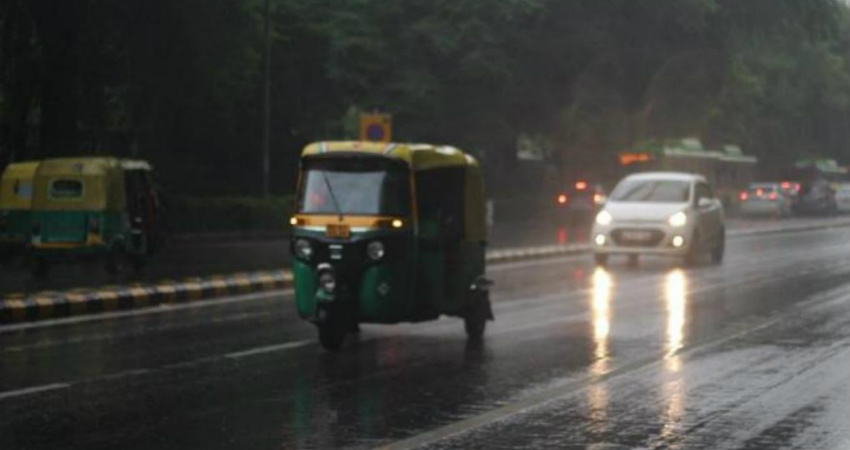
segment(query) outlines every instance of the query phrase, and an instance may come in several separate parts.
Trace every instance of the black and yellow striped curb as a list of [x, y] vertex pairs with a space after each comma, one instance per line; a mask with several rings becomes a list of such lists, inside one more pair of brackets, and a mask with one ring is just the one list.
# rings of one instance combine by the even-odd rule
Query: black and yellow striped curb
[[496, 250], [488, 252], [486, 257], [487, 263], [494, 264], [520, 261], [525, 260], [537, 259], [585, 253], [590, 251], [590, 245], [578, 244], [580, 245], [559, 245], [535, 247], [515, 249]]
[[153, 283], [106, 287], [94, 289], [79, 289], [67, 291], [48, 291], [27, 295], [10, 295], [0, 300], [0, 324], [4, 324], [40, 320], [139, 308], [168, 304], [174, 304], [197, 301], [232, 295], [245, 294], [292, 287], [292, 276], [288, 269], [196, 278], [191, 278], [180, 281], [167, 280]]

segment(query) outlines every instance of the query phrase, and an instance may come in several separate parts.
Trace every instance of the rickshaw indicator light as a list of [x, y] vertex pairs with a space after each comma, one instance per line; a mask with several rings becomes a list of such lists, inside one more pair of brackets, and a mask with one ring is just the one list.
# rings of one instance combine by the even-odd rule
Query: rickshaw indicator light
[[404, 227], [403, 226], [403, 221], [399, 219], [395, 219], [391, 222], [391, 226], [396, 229]]
[[385, 249], [383, 244], [379, 241], [372, 241], [367, 247], [367, 254], [370, 259], [374, 261], [377, 261], [383, 258], [385, 254]]
[[336, 281], [333, 272], [327, 270], [323, 271], [319, 277], [319, 286], [327, 293], [331, 294], [335, 291], [336, 285]]
[[309, 241], [302, 239], [298, 239], [295, 244], [295, 252], [297, 256], [303, 259], [309, 259], [312, 255], [312, 247]]

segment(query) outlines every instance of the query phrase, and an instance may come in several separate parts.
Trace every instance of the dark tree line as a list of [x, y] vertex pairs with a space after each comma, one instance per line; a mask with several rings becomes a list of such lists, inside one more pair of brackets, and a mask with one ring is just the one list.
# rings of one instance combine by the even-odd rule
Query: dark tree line
[[[300, 145], [313, 140], [352, 136], [356, 113], [376, 109], [394, 113], [395, 134], [400, 140], [454, 143], [482, 156], [497, 173], [509, 173], [519, 135], [534, 136], [546, 145], [555, 164], [592, 165], [602, 157], [649, 138], [698, 136], [711, 145], [733, 142], [777, 165], [809, 153], [845, 159], [850, 139], [850, 17], [845, 3], [835, 0], [272, 0], [272, 179], [275, 192], [288, 191]], [[13, 159], [85, 154], [134, 155], [152, 160], [174, 190], [200, 194], [252, 194], [260, 191], [262, 108], [263, 0], [1, 0], [0, 5], [0, 165]]]

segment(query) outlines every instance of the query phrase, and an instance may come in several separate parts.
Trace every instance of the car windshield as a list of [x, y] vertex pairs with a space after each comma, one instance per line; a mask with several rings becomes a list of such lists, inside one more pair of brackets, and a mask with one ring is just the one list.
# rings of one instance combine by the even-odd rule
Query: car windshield
[[409, 209], [410, 187], [407, 170], [384, 161], [351, 159], [339, 160], [327, 160], [309, 162], [304, 172], [298, 205], [298, 212], [306, 214], [384, 215], [401, 216], [407, 215]]
[[682, 203], [687, 202], [690, 196], [690, 182], [677, 180], [628, 179], [621, 181], [614, 190], [610, 196], [610, 200], [620, 202], [643, 202], [666, 203]]

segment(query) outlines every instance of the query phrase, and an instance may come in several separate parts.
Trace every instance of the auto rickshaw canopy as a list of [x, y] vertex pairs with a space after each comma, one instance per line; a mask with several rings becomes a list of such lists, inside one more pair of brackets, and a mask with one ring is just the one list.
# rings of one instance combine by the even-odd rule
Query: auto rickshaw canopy
[[[379, 143], [359, 141], [331, 141], [314, 143], [305, 147], [302, 153], [303, 159], [365, 155], [388, 158], [403, 161], [414, 173], [444, 169], [464, 169], [463, 191], [458, 191], [457, 195], [463, 196], [464, 212], [464, 238], [473, 241], [482, 241], [486, 240], [485, 197], [482, 172], [478, 162], [474, 157], [454, 147], [419, 143]], [[417, 191], [417, 196], [423, 194]]]
[[[126, 203], [123, 170], [121, 161], [115, 158], [103, 157], [79, 157], [50, 159], [42, 161], [36, 172], [34, 183], [33, 209], [46, 210], [106, 210], [119, 211], [125, 209]], [[56, 182], [80, 182], [81, 193], [72, 196], [56, 195]]]
[[0, 209], [5, 210], [27, 210], [31, 208], [32, 201], [33, 181], [39, 162], [35, 161], [22, 162], [9, 164], [0, 177]]
[[417, 171], [450, 167], [461, 167], [478, 166], [477, 160], [473, 157], [454, 147], [415, 143], [380, 143], [357, 141], [315, 142], [305, 147], [301, 157], [311, 157], [335, 154], [359, 154], [380, 156], [397, 159], [406, 163], [412, 170]]

